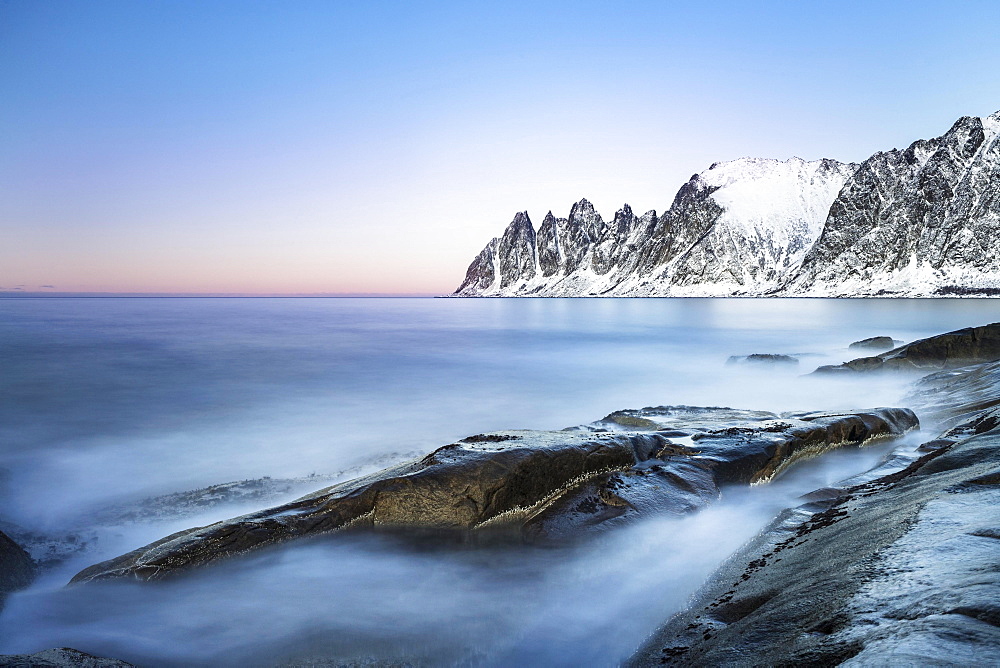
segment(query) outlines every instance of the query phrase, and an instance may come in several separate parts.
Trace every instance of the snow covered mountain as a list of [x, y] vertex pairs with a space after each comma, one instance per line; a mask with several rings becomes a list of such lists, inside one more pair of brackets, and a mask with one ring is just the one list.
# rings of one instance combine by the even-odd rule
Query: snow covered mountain
[[822, 234], [804, 260], [801, 269], [786, 288], [788, 294], [811, 296], [946, 296], [972, 293], [1000, 295], [1000, 111], [986, 118], [963, 117], [942, 137], [914, 142], [906, 149], [877, 153], [862, 164], [833, 203]]
[[795, 158], [785, 161], [747, 158], [715, 164], [682, 185], [669, 209], [659, 216], [653, 210], [637, 217], [627, 204], [606, 223], [585, 198], [573, 206], [568, 218], [556, 218], [549, 212], [536, 232], [526, 212], [518, 213], [501, 237], [493, 239], [471, 264], [457, 296], [820, 296], [957, 294], [1000, 289], [1000, 258], [987, 250], [1000, 228], [1000, 160], [997, 137], [1000, 126], [1000, 112], [988, 118], [963, 118], [941, 138], [916, 142], [906, 150], [875, 154], [859, 166], [826, 159], [808, 162]]

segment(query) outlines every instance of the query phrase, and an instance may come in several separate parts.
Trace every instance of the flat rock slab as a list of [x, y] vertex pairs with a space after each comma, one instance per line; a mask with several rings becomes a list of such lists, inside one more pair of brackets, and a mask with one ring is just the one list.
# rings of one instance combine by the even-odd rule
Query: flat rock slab
[[900, 434], [919, 425], [916, 416], [907, 409], [883, 408], [843, 413], [812, 413], [713, 428], [720, 423], [707, 420], [700, 429], [693, 426], [696, 413], [733, 416], [732, 409], [659, 408], [643, 410], [669, 420], [672, 429], [628, 431], [504, 431], [475, 435], [436, 450], [425, 457], [317, 491], [288, 504], [177, 533], [132, 552], [85, 569], [72, 582], [126, 577], [153, 581], [202, 564], [288, 540], [350, 528], [408, 528], [467, 531], [501, 527], [518, 529], [527, 538], [574, 536], [591, 527], [606, 526], [648, 512], [689, 512], [716, 498], [720, 484], [760, 482], [769, 479], [795, 459], [837, 447]]
[[905, 665], [1000, 665], [1000, 570], [996, 567], [1000, 534], [1000, 429], [995, 428], [959, 441], [943, 441], [901, 470], [842, 490], [817, 490], [803, 507], [789, 510], [722, 567], [695, 597], [690, 608], [671, 619], [644, 644], [627, 666]]
[[566, 430], [569, 431], [656, 431], [669, 436], [671, 431], [676, 431], [677, 435], [684, 436], [701, 431], [780, 417], [777, 413], [721, 407], [702, 407], [682, 405], [670, 405], [616, 411], [596, 422]]

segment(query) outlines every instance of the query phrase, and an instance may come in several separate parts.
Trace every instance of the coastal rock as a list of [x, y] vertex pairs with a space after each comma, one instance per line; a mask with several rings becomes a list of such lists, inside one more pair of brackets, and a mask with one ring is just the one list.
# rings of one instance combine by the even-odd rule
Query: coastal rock
[[843, 364], [819, 367], [814, 373], [842, 373], [884, 371], [906, 371], [926, 373], [930, 371], [949, 369], [991, 361], [1000, 360], [1000, 322], [983, 326], [966, 328], [916, 341], [876, 356], [859, 358]]
[[0, 609], [2, 609], [4, 601], [9, 594], [17, 590], [27, 587], [33, 580], [35, 576], [35, 565], [29, 554], [14, 541], [4, 533], [0, 531]]
[[771, 365], [783, 365], [794, 366], [799, 364], [799, 360], [793, 356], [781, 354], [774, 354], [757, 353], [744, 356], [730, 356], [727, 360], [727, 364], [731, 365], [736, 364]]
[[983, 421], [990, 420], [1000, 402], [1000, 362], [992, 362], [935, 373], [922, 378], [915, 383], [912, 390], [903, 399], [922, 414], [933, 417], [936, 428], [944, 430], [947, 437], [977, 433], [976, 428]]
[[1000, 594], [1000, 576], [995, 569], [996, 539], [988, 533], [1000, 526], [1000, 487], [976, 482], [1000, 463], [1000, 434], [986, 434], [928, 454], [904, 472], [853, 488], [819, 511], [791, 510], [723, 567], [689, 609], [672, 619], [646, 643], [629, 664], [635, 666], [668, 665], [855, 665], [880, 664], [890, 657], [915, 666], [942, 662], [966, 665], [995, 665], [1000, 658], [1000, 638], [994, 604]]
[[900, 343], [887, 336], [878, 336], [867, 338], [850, 344], [849, 349], [889, 350], [890, 350]]
[[771, 412], [729, 408], [725, 407], [704, 407], [681, 405], [672, 405], [620, 410], [612, 413], [598, 421], [579, 427], [574, 427], [569, 430], [602, 431], [636, 431], [649, 430], [656, 431], [665, 436], [688, 436], [695, 431], [710, 428], [719, 428], [751, 422], [779, 418], [778, 414]]
[[606, 434], [512, 431], [478, 435], [438, 449], [421, 459], [400, 464], [380, 472], [320, 490], [287, 504], [222, 522], [177, 533], [131, 553], [84, 570], [74, 578], [74, 582], [125, 576], [148, 580], [158, 579], [175, 571], [292, 538], [323, 533], [352, 526], [387, 527], [415, 527], [469, 530], [504, 515], [517, 516], [578, 479], [612, 470], [623, 470], [648, 457], [666, 438], [651, 434]]
[[916, 384], [913, 396], [930, 395], [924, 403], [927, 419], [946, 427], [945, 433], [904, 458], [905, 465], [883, 464], [888, 473], [860, 476], [838, 488], [820, 490], [804, 498], [805, 505], [787, 511], [721, 567], [695, 597], [690, 608], [670, 619], [654, 633], [626, 665], [728, 666], [817, 665], [995, 665], [1000, 664], [1000, 637], [996, 601], [1000, 599], [1000, 571], [996, 569], [997, 541], [1000, 536], [1000, 474], [1000, 363], [988, 363], [951, 372], [935, 374]]
[[[527, 537], [564, 536], [581, 525], [593, 526], [634, 513], [656, 510], [687, 512], [718, 496], [718, 486], [727, 483], [753, 483], [770, 479], [797, 458], [879, 437], [897, 435], [917, 426], [916, 416], [908, 409], [884, 408], [838, 414], [805, 414], [718, 428], [693, 427], [695, 414], [734, 416], [732, 409], [643, 408], [646, 421], [673, 428], [651, 431], [645, 422], [638, 431], [583, 430], [567, 432], [509, 431], [475, 435], [436, 450], [424, 458], [314, 492], [291, 503], [206, 526], [179, 532], [125, 555], [87, 568], [73, 578], [73, 582], [125, 577], [147, 580], [161, 579], [182, 570], [275, 543], [350, 527], [428, 529], [462, 531], [513, 526]], [[587, 495], [596, 495], [600, 503], [587, 504]]]
[[134, 668], [133, 664], [118, 660], [104, 657], [99, 657], [71, 648], [57, 648], [26, 655], [0, 655], [0, 667], [23, 668]]

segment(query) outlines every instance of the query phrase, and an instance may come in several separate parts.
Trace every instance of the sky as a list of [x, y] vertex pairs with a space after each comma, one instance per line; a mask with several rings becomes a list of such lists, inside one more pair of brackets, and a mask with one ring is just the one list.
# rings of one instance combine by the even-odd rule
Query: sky
[[637, 212], [668, 207], [681, 184], [714, 162], [746, 156], [861, 161], [873, 153], [941, 134], [963, 115], [985, 116], [1000, 109], [1000, 2], [964, 2], [518, 2], [100, 1], [0, 0], [0, 290], [87, 292], [336, 293], [450, 293], [460, 284], [470, 260], [523, 209], [537, 226], [548, 210], [565, 217], [574, 202], [586, 196], [607, 220], [626, 202]]

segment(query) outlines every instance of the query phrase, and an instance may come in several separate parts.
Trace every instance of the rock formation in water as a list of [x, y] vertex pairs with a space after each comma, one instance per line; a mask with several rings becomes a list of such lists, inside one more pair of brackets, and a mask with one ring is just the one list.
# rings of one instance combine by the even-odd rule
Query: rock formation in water
[[876, 336], [854, 342], [849, 345], [849, 349], [879, 350], [884, 351], [894, 349], [901, 341], [897, 341], [887, 336]]
[[687, 610], [670, 619], [648, 639], [627, 666], [954, 665], [1000, 665], [1000, 546], [1000, 366], [996, 361], [930, 375], [918, 383], [911, 398], [924, 416], [938, 422], [945, 432], [918, 448], [905, 468], [890, 460], [883, 475], [877, 471], [807, 496], [805, 505], [785, 512], [710, 578]]
[[814, 373], [824, 374], [881, 371], [898, 371], [927, 373], [932, 371], [955, 368], [1000, 359], [1000, 322], [983, 326], [971, 327], [913, 342], [875, 356], [859, 358], [842, 364], [819, 367]]
[[287, 504], [207, 526], [179, 532], [123, 556], [89, 567], [74, 577], [74, 582], [125, 577], [155, 581], [182, 570], [279, 542], [349, 528], [460, 530], [512, 530], [527, 538], [568, 538], [599, 525], [607, 527], [645, 512], [684, 513], [699, 508], [718, 496], [722, 484], [759, 482], [771, 478], [797, 458], [815, 455], [825, 450], [903, 433], [917, 426], [916, 416], [908, 409], [884, 408], [837, 414], [820, 413], [779, 416], [717, 408], [663, 407], [614, 413], [595, 425], [572, 431], [505, 431], [473, 436], [438, 449], [423, 458], [392, 467], [375, 474], [325, 488]]
[[29, 554], [4, 533], [0, 531], [0, 609], [2, 609], [7, 596], [14, 591], [28, 586], [33, 580], [35, 576], [35, 565]]
[[[1000, 348], [996, 344], [1000, 323], [931, 337], [883, 354], [914, 370], [938, 370], [915, 383], [906, 402], [941, 433], [916, 449], [897, 450], [876, 469], [805, 496], [803, 505], [786, 511], [713, 574], [685, 611], [664, 622], [632, 657], [628, 665], [997, 665], [1000, 661], [1000, 574], [996, 560], [1000, 521]], [[778, 415], [766, 412], [683, 406], [662, 406], [614, 412], [596, 423], [558, 432], [505, 431], [473, 436], [377, 474], [325, 488], [292, 503], [177, 534], [81, 572], [74, 582], [120, 578], [161, 579], [206, 563], [282, 541], [344, 528], [427, 529], [465, 532], [514, 531], [520, 538], [560, 540], [619, 525], [644, 515], [687, 513], [714, 500], [722, 484], [759, 482], [772, 478], [798, 458], [916, 427], [916, 415], [909, 409]], [[869, 374], [845, 376], [865, 383]]]
[[794, 356], [782, 354], [768, 353], [755, 353], [744, 356], [730, 356], [727, 360], [728, 365], [740, 364], [763, 365], [787, 365], [794, 366], [799, 364], [799, 360]]
[[568, 218], [556, 218], [549, 212], [536, 232], [526, 212], [518, 213], [502, 236], [491, 241], [469, 267], [457, 296], [911, 296], [1000, 294], [1000, 257], [990, 246], [1000, 234], [1000, 114], [984, 118], [964, 117], [940, 138], [917, 141], [906, 149], [877, 153], [859, 166], [827, 159], [809, 162], [795, 158], [785, 161], [746, 158], [716, 164], [691, 178], [677, 193], [670, 207], [659, 217], [654, 210], [637, 217], [627, 204], [606, 223], [585, 198], [573, 206]]

